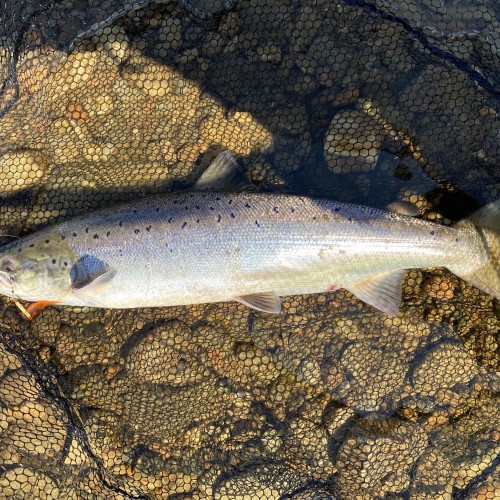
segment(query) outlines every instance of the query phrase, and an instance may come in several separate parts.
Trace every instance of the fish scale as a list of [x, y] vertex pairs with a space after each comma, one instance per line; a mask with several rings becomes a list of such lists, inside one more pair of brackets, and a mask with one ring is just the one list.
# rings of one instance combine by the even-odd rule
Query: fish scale
[[[371, 208], [306, 197], [272, 193], [191, 191], [164, 195], [111, 208], [54, 225], [1, 249], [0, 288], [4, 294], [32, 301], [47, 300], [68, 305], [112, 308], [155, 307], [238, 300], [257, 309], [272, 312], [279, 311], [279, 296], [324, 292], [341, 287], [348, 289], [363, 300], [390, 314], [397, 314], [401, 295], [401, 284], [405, 270], [411, 268], [444, 267], [498, 297], [498, 255], [491, 255], [490, 247], [498, 250], [498, 232], [493, 230], [498, 223], [498, 201], [489, 212], [480, 236], [477, 227], [483, 225], [479, 217], [451, 228], [411, 217]], [[50, 267], [48, 256], [71, 265]], [[484, 243], [489, 237], [495, 244], [488, 247]]]

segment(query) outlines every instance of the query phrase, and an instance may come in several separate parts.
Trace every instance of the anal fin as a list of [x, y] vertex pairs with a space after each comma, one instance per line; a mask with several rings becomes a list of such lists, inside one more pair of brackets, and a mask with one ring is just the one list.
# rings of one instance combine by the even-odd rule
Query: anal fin
[[279, 314], [281, 310], [281, 301], [278, 295], [274, 292], [265, 292], [263, 293], [253, 294], [235, 297], [235, 300], [253, 309], [264, 312], [274, 314]]
[[368, 277], [366, 279], [346, 288], [358, 298], [391, 316], [395, 316], [398, 314], [401, 302], [403, 280], [407, 270], [396, 270]]

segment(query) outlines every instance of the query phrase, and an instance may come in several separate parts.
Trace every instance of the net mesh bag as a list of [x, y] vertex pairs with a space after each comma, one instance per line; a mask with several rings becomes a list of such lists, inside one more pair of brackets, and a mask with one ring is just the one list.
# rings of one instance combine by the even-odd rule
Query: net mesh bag
[[[20, 237], [60, 220], [141, 197], [190, 187], [220, 151], [231, 150], [250, 179], [263, 189], [310, 195], [378, 207], [400, 200], [416, 203], [424, 219], [449, 225], [499, 196], [500, 10], [495, 0], [442, 1], [204, 0], [160, 1], [142, 0], [11, 0], [0, 5], [0, 233]], [[284, 298], [281, 316], [261, 314], [236, 303], [133, 310], [51, 307], [29, 323], [10, 298], [0, 300], [0, 498], [19, 499], [202, 499], [494, 499], [500, 492], [500, 310], [498, 302], [443, 269], [410, 270], [404, 280], [402, 312], [393, 319], [356, 299], [346, 291]]]

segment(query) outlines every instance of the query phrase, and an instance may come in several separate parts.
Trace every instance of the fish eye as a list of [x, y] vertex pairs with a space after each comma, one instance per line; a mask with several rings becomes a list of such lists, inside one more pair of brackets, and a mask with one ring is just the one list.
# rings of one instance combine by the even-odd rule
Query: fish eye
[[1, 267], [1, 270], [7, 273], [12, 273], [15, 269], [15, 265], [13, 261], [12, 260], [7, 258], [3, 260], [0, 267]]

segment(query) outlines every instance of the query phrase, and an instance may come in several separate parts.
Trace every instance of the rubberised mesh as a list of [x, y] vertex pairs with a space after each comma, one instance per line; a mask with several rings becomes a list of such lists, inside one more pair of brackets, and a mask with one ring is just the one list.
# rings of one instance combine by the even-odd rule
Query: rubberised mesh
[[[219, 151], [231, 149], [254, 182], [267, 189], [314, 195], [380, 207], [400, 199], [416, 203], [424, 218], [448, 225], [499, 196], [500, 12], [496, 1], [439, 2], [434, 0], [357, 2], [306, 0], [238, 1], [22, 1], [12, 0], [0, 6], [0, 218], [2, 234], [21, 236], [50, 223], [103, 206], [190, 186]], [[125, 311], [52, 307], [29, 324], [10, 299], [2, 298], [0, 361], [0, 498], [221, 498], [371, 499], [498, 498], [500, 468], [500, 311], [498, 302], [443, 270], [410, 271], [405, 281], [402, 313], [392, 320], [344, 292], [284, 298], [284, 312], [279, 318], [257, 313], [235, 303]]]

